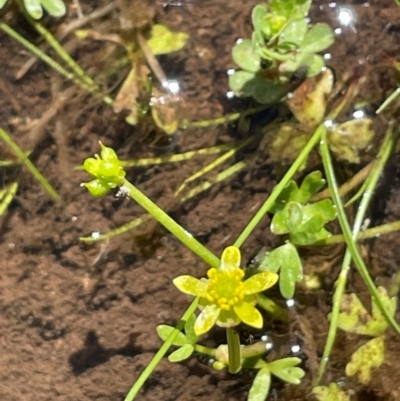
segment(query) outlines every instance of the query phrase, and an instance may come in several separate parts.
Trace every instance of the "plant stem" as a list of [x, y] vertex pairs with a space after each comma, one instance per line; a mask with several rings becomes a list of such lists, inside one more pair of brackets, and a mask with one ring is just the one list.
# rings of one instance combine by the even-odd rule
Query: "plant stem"
[[194, 344], [194, 348], [196, 352], [211, 356], [211, 357], [215, 357], [215, 349], [214, 349], [197, 344]]
[[154, 370], [158, 364], [164, 356], [172, 344], [178, 333], [180, 333], [189, 317], [194, 313], [197, 307], [198, 299], [197, 297], [191, 304], [184, 314], [181, 319], [167, 339], [160, 348], [146, 367], [144, 371], [140, 375], [123, 401], [132, 401], [138, 393], [143, 385]]
[[[338, 321], [340, 310], [341, 300], [344, 293], [351, 261], [351, 254], [349, 248], [347, 248], [342, 264], [340, 274], [336, 282], [333, 298], [333, 304], [327, 340], [325, 344], [324, 350], [319, 367], [316, 379], [316, 383], [318, 384], [324, 373], [336, 337]], [[358, 235], [377, 184], [384, 167], [391, 153], [393, 144], [392, 133], [392, 126], [387, 131], [376, 162], [370, 175], [366, 182], [364, 193], [358, 208], [352, 231], [352, 238], [354, 242]], [[323, 135], [323, 140], [327, 139]]]
[[132, 184], [129, 181], [125, 180], [124, 185], [129, 191], [129, 196], [139, 204], [161, 224], [167, 229], [188, 248], [197, 255], [202, 258], [205, 262], [211, 266], [218, 267], [220, 263], [220, 259], [210, 251], [193, 237], [193, 235], [186, 231], [160, 208], [138, 189]]
[[[400, 230], [400, 221], [397, 221], [389, 223], [367, 229], [363, 231], [358, 234], [356, 239], [357, 241], [380, 236], [386, 234]], [[341, 234], [334, 235], [313, 245], [324, 245], [322, 246], [337, 244], [345, 242], [344, 236]]]
[[239, 372], [241, 367], [241, 361], [240, 338], [238, 332], [233, 328], [227, 328], [226, 331], [228, 347], [228, 352], [229, 364], [228, 368], [229, 372], [234, 374]]
[[4, 130], [0, 128], [0, 137], [11, 149], [24, 165], [30, 170], [33, 175], [39, 182], [48, 193], [54, 200], [59, 201], [60, 197], [57, 192], [29, 159], [28, 157], [13, 140]]
[[[337, 208], [339, 221], [346, 243], [348, 249], [360, 275], [363, 279], [376, 303], [378, 307], [389, 323], [391, 324], [398, 334], [400, 334], [400, 327], [384, 305], [383, 305], [376, 287], [360, 254], [352, 234], [345, 210], [339, 194], [336, 179], [328, 146], [326, 134], [326, 130], [324, 128], [320, 145], [322, 159], [327, 180], [332, 196], [333, 202]], [[375, 173], [374, 178], [371, 182], [373, 183], [376, 178], [379, 177], [379, 173]], [[365, 196], [369, 197], [372, 195], [367, 193]]]
[[239, 236], [235, 242], [234, 245], [239, 248], [244, 242], [257, 225], [272, 206], [280, 194], [306, 159], [314, 147], [319, 141], [322, 133], [325, 128], [322, 123], [316, 130], [306, 145], [286, 173], [282, 179], [274, 188], [270, 195], [258, 211]]

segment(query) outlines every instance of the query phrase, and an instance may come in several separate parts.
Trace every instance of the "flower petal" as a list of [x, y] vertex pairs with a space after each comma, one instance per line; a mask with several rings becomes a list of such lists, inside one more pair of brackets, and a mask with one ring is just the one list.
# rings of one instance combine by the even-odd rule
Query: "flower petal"
[[221, 270], [230, 270], [238, 268], [240, 266], [241, 256], [240, 250], [236, 247], [234, 246], [230, 246], [226, 248], [225, 248], [221, 257], [220, 271]]
[[252, 305], [246, 302], [242, 302], [234, 307], [234, 310], [241, 320], [246, 324], [253, 327], [258, 328], [262, 328], [263, 323], [263, 319], [261, 313]]
[[191, 295], [202, 297], [206, 296], [207, 287], [207, 283], [204, 282], [194, 277], [188, 275], [185, 275], [177, 277], [173, 280], [173, 284], [182, 292]]
[[232, 310], [227, 311], [222, 309], [217, 320], [216, 324], [221, 327], [233, 327], [238, 325], [241, 321], [239, 317], [237, 315], [234, 310], [230, 309]]
[[213, 326], [216, 322], [220, 313], [220, 308], [213, 304], [205, 307], [196, 320], [194, 328], [195, 334], [199, 336], [209, 331]]
[[245, 293], [246, 295], [259, 293], [273, 286], [277, 282], [279, 277], [278, 274], [271, 272], [262, 272], [256, 274], [245, 281], [244, 284]]

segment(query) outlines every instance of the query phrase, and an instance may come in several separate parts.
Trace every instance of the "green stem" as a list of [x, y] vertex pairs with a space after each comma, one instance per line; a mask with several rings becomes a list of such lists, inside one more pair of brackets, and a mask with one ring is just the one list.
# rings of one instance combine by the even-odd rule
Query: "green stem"
[[229, 364], [228, 368], [229, 372], [235, 374], [239, 372], [241, 367], [241, 361], [240, 338], [238, 332], [233, 328], [227, 328], [226, 331], [228, 347], [228, 352]]
[[210, 251], [193, 237], [193, 235], [186, 231], [160, 208], [138, 189], [132, 184], [129, 181], [125, 180], [124, 185], [129, 191], [129, 196], [139, 204], [161, 224], [167, 229], [188, 248], [211, 266], [218, 267], [220, 263], [220, 259]]
[[[40, 59], [61, 75], [70, 80], [79, 86], [91, 93], [99, 93], [98, 88], [94, 86], [89, 84], [81, 79], [77, 78], [74, 74], [67, 70], [61, 65], [46, 54], [34, 45], [27, 40], [17, 32], [6, 24], [1, 22], [0, 23], [0, 29], [4, 31], [7, 34], [26, 48], [34, 55]], [[108, 96], [104, 96], [103, 101], [107, 104], [112, 104], [113, 100]]]
[[[333, 304], [327, 340], [325, 344], [324, 350], [319, 367], [316, 379], [316, 383], [318, 384], [323, 375], [333, 347], [336, 336], [341, 302], [342, 297], [344, 293], [351, 261], [351, 254], [349, 248], [347, 248], [342, 264], [342, 267], [338, 278], [336, 282], [335, 291], [333, 297]], [[361, 228], [369, 205], [373, 194], [384, 167], [391, 153], [393, 144], [392, 135], [392, 127], [390, 127], [387, 132], [379, 153], [376, 162], [370, 175], [366, 182], [365, 191], [358, 208], [352, 231], [352, 241], [355, 241]], [[322, 141], [327, 140], [324, 134]], [[329, 181], [334, 182], [332, 176]], [[326, 147], [323, 152], [327, 151]]]
[[[400, 230], [400, 221], [396, 221], [394, 222], [388, 223], [378, 226], [367, 229], [363, 231], [358, 234], [356, 239], [357, 241], [366, 239], [376, 237], [393, 232]], [[324, 245], [322, 246], [337, 244], [345, 242], [344, 236], [341, 234], [334, 235], [313, 245]]]
[[196, 352], [203, 354], [208, 355], [212, 357], [215, 357], [215, 349], [214, 349], [197, 344], [194, 344], [194, 348]]
[[123, 401], [132, 401], [138, 393], [143, 385], [159, 363], [166, 353], [172, 344], [177, 335], [180, 333], [189, 317], [194, 313], [197, 307], [198, 299], [197, 297], [191, 304], [184, 314], [181, 319], [167, 339], [163, 344], [142, 373], [140, 375]]
[[46, 179], [38, 170], [28, 157], [4, 130], [0, 128], [0, 138], [6, 143], [25, 166], [30, 170], [33, 175], [39, 182], [48, 193], [51, 197], [57, 201], [60, 200], [60, 197], [56, 191]]
[[376, 303], [388, 322], [391, 324], [398, 334], [400, 334], [400, 327], [384, 305], [382, 304], [379, 293], [371, 277], [354, 240], [344, 207], [339, 194], [338, 187], [328, 146], [326, 134], [326, 130], [324, 128], [320, 146], [322, 159], [327, 180], [332, 196], [333, 202], [337, 208], [339, 221], [348, 249], [360, 275], [363, 279]]
[[322, 123], [316, 130], [308, 142], [279, 183], [274, 188], [271, 194], [242, 232], [234, 243], [235, 246], [240, 247], [268, 211], [272, 206], [282, 191], [290, 181], [301, 166], [303, 164], [314, 147], [319, 141], [324, 128]]

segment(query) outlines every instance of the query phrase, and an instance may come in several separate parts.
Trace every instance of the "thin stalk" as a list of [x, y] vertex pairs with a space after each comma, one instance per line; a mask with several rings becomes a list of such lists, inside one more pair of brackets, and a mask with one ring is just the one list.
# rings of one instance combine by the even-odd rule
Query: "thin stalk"
[[[392, 126], [387, 131], [376, 162], [366, 183], [365, 190], [357, 211], [352, 231], [352, 238], [353, 242], [356, 240], [363, 223], [366, 213], [379, 179], [389, 157], [391, 153], [393, 145], [392, 133]], [[336, 337], [338, 321], [340, 310], [341, 300], [344, 293], [351, 261], [351, 254], [349, 248], [347, 248], [344, 257], [341, 270], [335, 286], [335, 291], [333, 297], [333, 304], [328, 334], [323, 353], [317, 374], [316, 383], [319, 383], [323, 375], [331, 353], [334, 343]], [[326, 137], [323, 133], [322, 141], [326, 141]], [[326, 152], [325, 148], [323, 151]]]
[[235, 246], [240, 247], [268, 211], [272, 206], [282, 191], [290, 181], [311, 152], [314, 147], [319, 141], [323, 131], [325, 128], [323, 123], [316, 130], [306, 145], [302, 150], [299, 155], [288, 170], [282, 179], [274, 188], [270, 195], [237, 239], [234, 244]]
[[[371, 238], [376, 237], [400, 230], [400, 221], [397, 221], [389, 223], [367, 229], [363, 231], [358, 234], [356, 239], [357, 241]], [[324, 246], [342, 243], [345, 242], [344, 236], [341, 234], [334, 235], [313, 245], [320, 245]]]
[[196, 352], [207, 355], [213, 357], [215, 357], [216, 352], [215, 351], [217, 350], [207, 347], [198, 344], [194, 344], [194, 348]]
[[[391, 324], [398, 334], [400, 334], [400, 327], [384, 305], [383, 305], [376, 287], [361, 256], [353, 237], [349, 223], [346, 215], [345, 210], [338, 191], [338, 187], [328, 146], [325, 129], [322, 133], [322, 139], [320, 145], [322, 159], [327, 180], [332, 195], [332, 199], [337, 209], [339, 222], [349, 251], [360, 275], [363, 279], [379, 309], [385, 317], [387, 321]], [[368, 198], [371, 195], [367, 194]]]
[[230, 373], [235, 374], [239, 372], [241, 367], [241, 357], [240, 342], [240, 338], [238, 332], [233, 328], [227, 328], [226, 330], [228, 349], [228, 354], [229, 362], [228, 369]]
[[166, 340], [140, 375], [123, 401], [132, 401], [136, 396], [146, 381], [162, 359], [172, 344], [178, 334], [180, 333], [189, 317], [194, 313], [197, 307], [198, 299], [197, 297], [191, 304], [186, 311], [179, 322]]
[[35, 166], [29, 159], [27, 156], [20, 148], [4, 130], [0, 128], [0, 137], [10, 148], [20, 160], [30, 171], [52, 198], [57, 201], [60, 200], [60, 197], [56, 191], [46, 179], [38, 170]]
[[129, 191], [129, 196], [139, 204], [161, 224], [167, 229], [188, 248], [197, 255], [202, 258], [205, 262], [211, 266], [219, 267], [220, 262], [219, 258], [210, 251], [193, 237], [193, 235], [186, 231], [160, 208], [138, 189], [132, 184], [129, 181], [125, 180], [124, 185]]

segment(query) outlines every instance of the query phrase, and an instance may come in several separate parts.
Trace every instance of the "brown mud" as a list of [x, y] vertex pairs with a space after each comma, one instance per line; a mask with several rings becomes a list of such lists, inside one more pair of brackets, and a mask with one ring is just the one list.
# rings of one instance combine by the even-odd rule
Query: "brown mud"
[[[142, 208], [127, 200], [117, 200], [110, 196], [94, 200], [79, 184], [88, 177], [73, 168], [98, 151], [98, 139], [114, 147], [122, 158], [140, 158], [172, 152], [192, 150], [223, 143], [237, 136], [233, 126], [186, 130], [179, 133], [172, 144], [164, 147], [150, 128], [129, 126], [107, 106], [78, 89], [67, 91], [70, 86], [40, 62], [19, 81], [14, 77], [30, 56], [18, 43], [0, 34], [0, 124], [23, 149], [35, 149], [30, 158], [61, 195], [61, 202], [53, 202], [26, 169], [1, 169], [2, 186], [19, 176], [19, 192], [1, 221], [0, 266], [0, 396], [3, 401], [122, 401], [135, 380], [161, 344], [154, 328], [160, 324], [175, 324], [188, 305], [189, 299], [174, 288], [170, 281], [179, 274], [204, 275], [205, 265], [162, 228], [151, 222], [112, 240], [92, 245], [83, 245], [78, 238], [96, 231], [103, 233], [120, 226], [143, 214]], [[249, 17], [255, 1], [188, 1], [183, 7], [158, 5], [156, 18], [174, 29], [188, 32], [191, 40], [184, 50], [160, 58], [167, 75], [179, 79], [186, 100], [185, 117], [191, 120], [217, 117], [233, 109], [237, 102], [228, 106], [226, 69], [234, 67], [230, 57], [230, 50], [235, 40], [250, 33]], [[202, 156], [186, 162], [128, 170], [128, 178], [217, 255], [233, 242], [276, 183], [273, 166], [268, 162], [268, 155], [255, 155], [253, 148], [240, 155], [248, 160], [248, 169], [181, 205], [172, 195], [183, 180], [211, 160]], [[345, 3], [353, 6], [359, 18], [355, 26], [346, 27], [332, 51], [332, 61], [338, 80], [346, 72], [353, 74], [357, 68], [369, 68], [365, 88], [376, 107], [394, 87], [396, 77], [387, 64], [388, 57], [398, 57], [400, 38], [400, 13], [393, 1], [354, 1]], [[290, 400], [311, 400], [312, 383], [326, 337], [333, 284], [339, 267], [330, 263], [324, 272], [321, 289], [312, 293], [299, 292], [290, 327], [278, 328], [276, 343], [283, 344], [277, 354], [287, 357], [294, 342], [299, 344], [307, 375], [300, 386], [291, 386], [276, 382], [269, 399]], [[171, 364], [164, 359], [145, 385], [137, 399], [151, 401], [245, 400], [251, 383], [251, 372], [236, 376], [215, 371], [193, 359], [183, 364]], [[365, 339], [340, 332], [324, 381], [341, 383], [352, 395], [352, 401], [400, 400], [400, 340], [391, 330], [386, 341], [387, 352], [385, 362], [374, 374], [371, 382], [363, 387], [344, 376], [344, 368], [351, 354]], [[400, 239], [396, 233], [365, 242], [363, 248], [372, 277], [379, 283], [387, 284], [400, 265]], [[373, 224], [400, 219], [399, 157], [394, 157], [382, 180], [378, 196], [370, 212]], [[107, 66], [110, 58], [107, 45], [97, 42], [77, 43], [72, 53], [95, 77]], [[250, 260], [262, 246], [274, 247], [281, 241], [269, 233], [269, 221], [266, 217], [243, 247], [243, 260]], [[335, 25], [334, 11], [325, 0], [313, 10], [315, 20], [326, 20]], [[10, 24], [37, 44], [40, 40], [20, 16], [13, 14]], [[305, 262], [308, 272], [314, 265], [322, 269], [326, 259], [335, 260], [336, 247]], [[358, 293], [361, 299], [368, 302], [369, 296], [356, 272], [350, 275], [350, 290]], [[79, 2], [85, 15], [108, 3], [87, 0]], [[118, 20], [116, 11], [100, 21], [105, 30], [114, 31]], [[77, 17], [71, 8], [64, 24]], [[55, 30], [57, 22], [47, 19], [46, 24]], [[54, 110], [52, 118], [46, 118], [48, 110]], [[114, 86], [105, 79], [105, 88]], [[2, 144], [0, 151], [9, 154]]]

